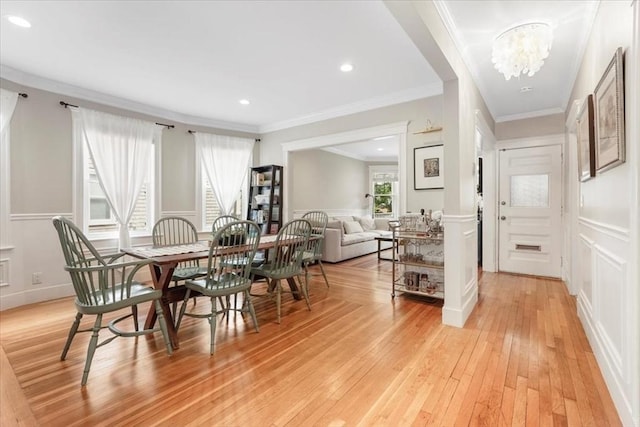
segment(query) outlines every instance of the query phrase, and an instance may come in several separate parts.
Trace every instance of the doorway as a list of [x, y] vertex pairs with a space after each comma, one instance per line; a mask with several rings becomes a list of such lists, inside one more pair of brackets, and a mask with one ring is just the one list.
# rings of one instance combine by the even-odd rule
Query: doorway
[[[313, 149], [317, 149], [371, 139], [378, 137], [393, 135], [397, 137], [398, 141], [398, 172], [399, 176], [405, 176], [407, 165], [406, 155], [408, 122], [400, 122], [326, 135], [288, 142], [282, 144], [283, 152], [283, 162], [285, 178], [283, 187], [286, 195], [284, 201], [284, 221], [294, 218], [294, 214], [291, 204], [293, 187], [290, 183], [292, 182], [292, 171], [289, 165], [289, 158], [291, 153], [295, 151]], [[402, 178], [399, 182], [399, 212], [406, 212], [406, 180]]]
[[501, 149], [499, 153], [499, 271], [541, 276], [561, 277], [561, 249], [562, 245], [561, 210], [561, 146], [557, 145], [508, 149]]

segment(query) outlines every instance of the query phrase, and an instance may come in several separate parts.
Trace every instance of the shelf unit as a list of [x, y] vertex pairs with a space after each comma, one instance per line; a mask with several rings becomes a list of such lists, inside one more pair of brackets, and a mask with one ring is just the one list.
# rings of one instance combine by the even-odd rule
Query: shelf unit
[[282, 193], [283, 167], [276, 165], [265, 165], [251, 168], [249, 190], [248, 194], [249, 196], [247, 219], [255, 222], [260, 226], [262, 234], [277, 234], [282, 225], [281, 207], [282, 205]]
[[393, 251], [392, 284], [392, 297], [396, 296], [396, 292], [400, 292], [440, 299], [444, 299], [444, 239], [441, 233], [404, 227], [400, 222], [392, 224], [394, 246], [399, 250]]

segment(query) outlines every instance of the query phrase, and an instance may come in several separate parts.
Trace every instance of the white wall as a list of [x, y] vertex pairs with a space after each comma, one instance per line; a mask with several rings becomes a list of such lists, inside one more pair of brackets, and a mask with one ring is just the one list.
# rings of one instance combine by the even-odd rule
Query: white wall
[[259, 157], [253, 159], [255, 164], [284, 164], [282, 144], [294, 141], [333, 135], [354, 130], [374, 127], [402, 121], [409, 121], [406, 153], [407, 163], [407, 173], [404, 177], [407, 190], [406, 198], [407, 202], [407, 210], [416, 212], [421, 208], [441, 209], [444, 204], [444, 192], [440, 190], [414, 190], [413, 175], [413, 152], [414, 148], [432, 144], [443, 140], [442, 131], [428, 134], [415, 134], [426, 127], [428, 119], [435, 125], [442, 124], [442, 96], [431, 97], [323, 121], [264, 134], [261, 138]]
[[292, 200], [290, 202], [290, 206], [293, 211], [320, 209], [330, 211], [343, 209], [357, 211], [365, 210], [367, 206], [367, 201], [364, 196], [368, 191], [368, 167], [366, 162], [342, 156], [321, 150], [303, 150], [301, 151], [293, 151], [289, 160], [291, 171]]
[[[0, 287], [0, 310], [35, 302], [73, 295], [68, 274], [63, 269], [64, 262], [51, 218], [57, 214], [73, 218], [72, 169], [73, 161], [70, 111], [59, 105], [60, 101], [121, 115], [172, 124], [176, 128], [163, 130], [161, 170], [161, 210], [158, 217], [177, 213], [195, 222], [196, 212], [195, 160], [194, 137], [186, 131], [190, 129], [235, 136], [255, 137], [259, 135], [189, 125], [67, 96], [14, 83], [7, 80], [0, 80], [0, 86], [9, 90], [28, 93], [28, 99], [19, 98], [11, 123], [10, 162], [10, 192], [9, 229], [0, 231], [9, 237], [9, 246], [0, 248], [0, 265], [8, 278], [8, 285]], [[93, 242], [99, 249], [116, 251], [116, 239]], [[41, 273], [42, 284], [32, 285], [32, 275], [35, 271]], [[150, 237], [134, 238], [134, 244], [150, 243]]]
[[[565, 167], [574, 176], [568, 176], [568, 192], [573, 195], [577, 220], [572, 237], [576, 249], [572, 255], [571, 286], [577, 294], [579, 316], [582, 322], [620, 416], [625, 425], [640, 425], [640, 324], [638, 314], [639, 305], [638, 250], [637, 232], [638, 228], [638, 118], [638, 17], [640, 5], [625, 1], [602, 1], [600, 5], [581, 67], [573, 89], [567, 115], [571, 116], [588, 95], [592, 93], [618, 47], [623, 47], [625, 54], [625, 85], [627, 162], [613, 169], [598, 174], [591, 180], [579, 184], [574, 163]], [[570, 133], [566, 139], [574, 145], [570, 149], [575, 151], [575, 136]], [[576, 162], [573, 154], [569, 160]]]

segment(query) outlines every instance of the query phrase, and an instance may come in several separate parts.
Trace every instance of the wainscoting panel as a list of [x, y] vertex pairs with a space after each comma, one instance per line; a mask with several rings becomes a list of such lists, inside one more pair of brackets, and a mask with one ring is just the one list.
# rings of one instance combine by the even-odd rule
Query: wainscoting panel
[[477, 273], [477, 215], [443, 215], [443, 222], [445, 229], [445, 300], [442, 312], [443, 323], [449, 325], [460, 327], [464, 326], [466, 320], [473, 310], [478, 298]]
[[0, 259], [0, 287], [5, 287], [9, 285], [10, 267], [10, 259]]
[[593, 303], [592, 295], [593, 281], [593, 264], [592, 260], [593, 256], [592, 251], [593, 245], [593, 241], [589, 239], [584, 235], [580, 235], [579, 246], [579, 259], [581, 260], [580, 277], [576, 278], [579, 287], [578, 290], [578, 301], [584, 305], [587, 314], [590, 319], [593, 315], [593, 311], [592, 307]]
[[602, 340], [608, 360], [615, 368], [618, 375], [624, 376], [625, 372], [623, 368], [622, 354], [626, 354], [625, 343], [629, 330], [625, 320], [626, 315], [625, 302], [627, 297], [625, 284], [626, 280], [626, 262], [598, 245], [594, 245], [595, 253], [596, 300], [595, 307], [596, 328]]
[[578, 313], [607, 385], [622, 418], [625, 419], [625, 414], [632, 414], [634, 405], [634, 364], [640, 356], [633, 343], [636, 338], [633, 334], [638, 328], [633, 323], [636, 300], [632, 302], [633, 288], [639, 284], [632, 281], [629, 266], [632, 261], [629, 259], [631, 240], [629, 230], [590, 220], [580, 217], [578, 221], [579, 234], [578, 251], [575, 262], [579, 263], [577, 267], [579, 288], [578, 295]]

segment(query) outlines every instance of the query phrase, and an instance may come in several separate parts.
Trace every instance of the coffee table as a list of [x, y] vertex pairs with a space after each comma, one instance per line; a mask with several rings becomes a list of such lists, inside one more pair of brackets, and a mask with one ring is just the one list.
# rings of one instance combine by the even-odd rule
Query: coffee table
[[[392, 237], [380, 236], [378, 237], [374, 237], [377, 242], [377, 258], [378, 260], [382, 260], [393, 261], [393, 259], [388, 257], [383, 257], [381, 256], [381, 252], [392, 249], [396, 249], [397, 251], [397, 246], [394, 242], [394, 240]], [[381, 243], [384, 242], [392, 242], [392, 243], [391, 247], [387, 248], [381, 248]]]

